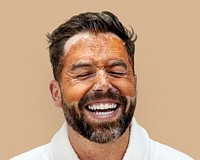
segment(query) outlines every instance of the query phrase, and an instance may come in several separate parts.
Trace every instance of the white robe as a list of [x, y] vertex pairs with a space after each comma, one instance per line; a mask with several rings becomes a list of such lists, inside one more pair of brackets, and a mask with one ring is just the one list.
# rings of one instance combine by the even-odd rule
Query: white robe
[[[189, 156], [174, 149], [165, 145], [159, 143], [150, 139], [146, 131], [136, 122], [135, 118], [133, 118], [131, 125], [130, 138], [127, 150], [123, 158], [123, 160], [193, 160]], [[68, 138], [67, 131], [66, 123], [64, 123], [60, 130], [57, 132], [49, 144], [44, 145], [34, 149], [30, 151], [15, 157], [9, 160], [79, 160], [78, 156], [77, 156], [70, 143]]]

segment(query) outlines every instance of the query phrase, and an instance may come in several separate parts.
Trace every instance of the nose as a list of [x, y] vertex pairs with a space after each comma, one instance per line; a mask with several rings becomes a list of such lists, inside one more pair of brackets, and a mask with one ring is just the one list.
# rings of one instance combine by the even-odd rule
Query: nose
[[102, 92], [104, 93], [108, 91], [111, 87], [111, 85], [109, 81], [108, 77], [105, 71], [103, 70], [99, 70], [97, 73], [95, 81], [95, 84], [93, 86], [93, 90], [98, 92]]

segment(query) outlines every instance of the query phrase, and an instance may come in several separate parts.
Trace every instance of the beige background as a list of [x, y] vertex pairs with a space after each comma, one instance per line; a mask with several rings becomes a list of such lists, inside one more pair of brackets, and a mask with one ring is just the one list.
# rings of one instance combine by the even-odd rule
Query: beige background
[[164, 1], [156, 0], [147, 1], [141, 0], [134, 1], [129, 0], [123, 1], [112, 0], [100, 1], [91, 0], [81, 1], [49, 1], [45, 0], [41, 1], [30, 1], [24, 0], [12, 1], [0, 1], [0, 71], [1, 75], [0, 84], [1, 109], [0, 114], [0, 160], [6, 160], [13, 156], [48, 142], [64, 121], [62, 111], [54, 106], [49, 91], [49, 82], [53, 78], [49, 61], [46, 38], [45, 34], [52, 31], [60, 24], [75, 14], [87, 11], [96, 11], [109, 10], [116, 14], [124, 24], [133, 26], [139, 37], [136, 44], [136, 70], [138, 77], [138, 91], [139, 89], [136, 117], [138, 121], [148, 132], [152, 138], [163, 143], [171, 146], [188, 154], [196, 159], [200, 159], [200, 127], [199, 123], [200, 119], [199, 115], [200, 109], [200, 75], [199, 71], [200, 67], [200, 47], [199, 43], [200, 39], [200, 2], [197, 0], [168, 0]]

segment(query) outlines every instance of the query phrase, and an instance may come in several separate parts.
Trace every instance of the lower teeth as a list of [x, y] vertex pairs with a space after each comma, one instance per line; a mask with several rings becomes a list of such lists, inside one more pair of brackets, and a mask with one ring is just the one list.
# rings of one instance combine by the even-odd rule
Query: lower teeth
[[115, 111], [110, 111], [108, 112], [95, 112], [96, 115], [103, 115], [101, 116], [105, 115], [108, 115], [113, 113]]

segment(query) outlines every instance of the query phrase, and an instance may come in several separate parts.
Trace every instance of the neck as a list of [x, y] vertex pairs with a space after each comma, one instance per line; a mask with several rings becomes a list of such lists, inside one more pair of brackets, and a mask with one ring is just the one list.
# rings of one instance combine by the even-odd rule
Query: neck
[[69, 139], [73, 148], [78, 156], [81, 160], [89, 160], [87, 159], [94, 160], [103, 160], [101, 159], [111, 160], [115, 159], [116, 160], [121, 160], [123, 157], [125, 153], [128, 146], [130, 130], [130, 127], [126, 130], [124, 134], [116, 140], [115, 141], [104, 144], [101, 144], [93, 142], [85, 138], [79, 134], [75, 131], [68, 125], [68, 133]]

